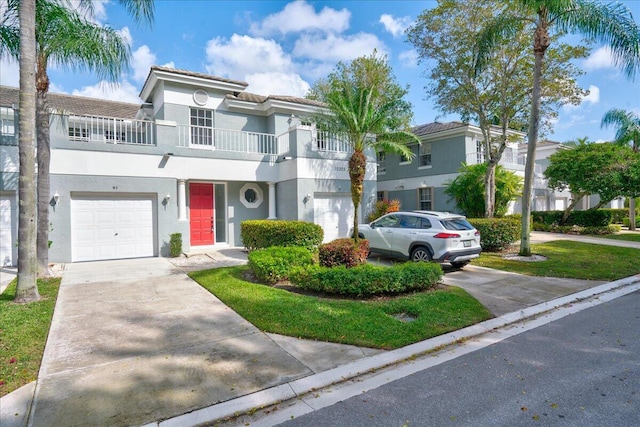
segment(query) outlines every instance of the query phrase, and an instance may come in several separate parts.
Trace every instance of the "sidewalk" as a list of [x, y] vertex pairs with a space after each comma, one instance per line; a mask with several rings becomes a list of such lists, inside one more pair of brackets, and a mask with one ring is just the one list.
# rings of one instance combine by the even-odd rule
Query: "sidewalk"
[[[434, 348], [485, 332], [553, 308], [617, 288], [640, 289], [640, 275], [609, 284], [599, 282], [527, 277], [473, 266], [445, 274], [445, 283], [463, 287], [499, 317], [490, 321], [390, 352], [300, 339], [262, 333], [185, 275], [189, 262], [180, 268], [164, 258], [140, 259], [70, 264], [66, 265], [50, 332], [35, 392], [29, 425], [142, 425], [181, 426], [207, 422], [290, 398], [406, 359]], [[238, 249], [230, 248], [201, 258], [197, 269], [246, 263], [246, 255]], [[18, 419], [6, 419], [4, 408], [11, 408], [12, 394], [2, 399], [2, 427]], [[533, 233], [532, 241], [558, 236], [550, 233]]]

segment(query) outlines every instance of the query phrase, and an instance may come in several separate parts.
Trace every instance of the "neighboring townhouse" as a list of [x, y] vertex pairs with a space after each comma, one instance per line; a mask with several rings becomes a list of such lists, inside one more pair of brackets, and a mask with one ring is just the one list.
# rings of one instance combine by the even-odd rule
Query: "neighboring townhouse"
[[[153, 66], [140, 93], [142, 104], [131, 104], [50, 93], [49, 100], [51, 111], [51, 161], [50, 262], [67, 262], [169, 255], [169, 235], [181, 232], [184, 252], [198, 252], [228, 246], [242, 246], [240, 223], [249, 219], [283, 219], [315, 222], [323, 227], [326, 241], [346, 236], [353, 217], [348, 168], [350, 153], [346, 144], [308, 125], [308, 118], [322, 111], [322, 104], [306, 99], [284, 96], [262, 96], [245, 92], [248, 83], [182, 70]], [[0, 116], [2, 123], [0, 138], [0, 265], [15, 265], [17, 260], [18, 118], [18, 88], [0, 87]], [[368, 212], [376, 201], [375, 155], [370, 152], [365, 181], [362, 212]]]
[[[378, 152], [377, 157], [378, 168], [377, 173], [377, 199], [398, 199], [401, 203], [402, 209], [415, 210], [458, 211], [454, 201], [445, 192], [446, 184], [456, 178], [463, 163], [471, 164], [484, 163], [484, 158], [482, 142], [483, 136], [479, 127], [461, 122], [454, 121], [445, 123], [435, 122], [414, 127], [411, 131], [421, 139], [421, 145], [413, 144], [411, 148], [415, 156], [412, 160], [398, 155]], [[503, 154], [500, 164], [507, 169], [513, 171], [520, 176], [524, 176], [524, 160], [527, 156], [519, 151], [518, 142], [509, 143]], [[524, 134], [514, 131], [509, 134], [519, 139], [524, 139]]]

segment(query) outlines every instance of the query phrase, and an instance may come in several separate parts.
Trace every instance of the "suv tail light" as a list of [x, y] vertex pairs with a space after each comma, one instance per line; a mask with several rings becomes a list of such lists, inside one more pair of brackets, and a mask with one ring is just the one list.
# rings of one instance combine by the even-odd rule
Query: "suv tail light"
[[451, 238], [458, 238], [462, 237], [460, 235], [455, 233], [450, 233], [442, 232], [435, 235], [433, 236], [436, 238], [440, 238], [444, 239]]
[[480, 236], [480, 232], [476, 230], [475, 235], [476, 236]]

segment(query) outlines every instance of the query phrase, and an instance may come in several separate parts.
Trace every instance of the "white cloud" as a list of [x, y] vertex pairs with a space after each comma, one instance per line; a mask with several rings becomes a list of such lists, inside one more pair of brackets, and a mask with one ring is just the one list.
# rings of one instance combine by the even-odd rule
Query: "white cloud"
[[412, 49], [411, 50], [407, 50], [400, 53], [398, 57], [400, 61], [403, 66], [409, 68], [413, 68], [417, 67], [418, 63], [418, 59], [419, 59], [417, 50]]
[[148, 46], [144, 45], [133, 52], [132, 57], [133, 79], [138, 82], [143, 82], [146, 78], [149, 72], [150, 67], [156, 63], [156, 55], [150, 50]]
[[79, 90], [73, 90], [71, 95], [80, 96], [117, 101], [135, 103], [142, 103], [138, 95], [139, 89], [126, 80], [117, 85], [111, 84], [105, 81], [102, 81], [94, 86], [86, 86]]
[[404, 34], [404, 31], [408, 28], [412, 21], [410, 17], [406, 17], [396, 18], [389, 14], [383, 14], [380, 18], [379, 22], [382, 23], [386, 31], [387, 31], [393, 35], [393, 37], [398, 37]]
[[303, 0], [299, 0], [287, 4], [283, 10], [277, 13], [269, 15], [261, 23], [253, 23], [250, 28], [250, 33], [259, 36], [267, 36], [277, 34], [285, 35], [291, 33], [297, 33], [307, 31], [335, 32], [339, 33], [345, 31], [349, 26], [349, 21], [352, 13], [345, 8], [338, 10], [329, 7], [325, 7], [317, 14], [313, 6]]
[[599, 69], [612, 68], [615, 66], [613, 60], [612, 53], [609, 47], [604, 46], [594, 50], [588, 58], [584, 60], [583, 67], [587, 70], [595, 70]]
[[122, 39], [130, 46], [134, 45], [133, 44], [133, 39], [130, 31], [128, 27], [123, 27], [123, 28], [117, 31], [117, 32]]
[[364, 55], [370, 55], [376, 48], [379, 54], [387, 54], [387, 49], [383, 42], [378, 39], [375, 35], [367, 33], [360, 33], [352, 35], [338, 36], [330, 34], [325, 37], [321, 37], [309, 34], [301, 36], [296, 42], [293, 51], [294, 57], [303, 57], [310, 58], [322, 61], [348, 61]]
[[595, 104], [599, 103], [600, 99], [600, 90], [597, 86], [591, 85], [589, 87], [589, 94], [583, 98], [582, 103], [587, 102], [591, 104]]
[[19, 86], [19, 66], [18, 62], [11, 59], [3, 56], [0, 60], [0, 83], [1, 85], [17, 87]]
[[206, 68], [209, 73], [220, 76], [236, 79], [249, 74], [269, 72], [293, 72], [294, 66], [289, 55], [285, 53], [280, 45], [274, 41], [261, 38], [256, 38], [234, 34], [229, 40], [221, 37], [210, 40], [207, 44], [206, 49], [207, 63]]
[[[79, 0], [72, 0], [71, 3], [72, 8], [76, 9], [77, 12], [86, 19], [92, 22], [98, 23], [102, 23], [106, 21], [107, 17], [106, 9], [106, 5], [111, 0], [93, 0], [90, 2], [84, 2], [82, 8]], [[90, 5], [92, 9], [92, 13], [85, 7], [88, 5]]]
[[257, 73], [246, 75], [245, 79], [249, 84], [248, 92], [264, 95], [282, 95], [302, 97], [309, 91], [310, 85], [297, 74], [293, 73], [271, 72], [269, 73]]

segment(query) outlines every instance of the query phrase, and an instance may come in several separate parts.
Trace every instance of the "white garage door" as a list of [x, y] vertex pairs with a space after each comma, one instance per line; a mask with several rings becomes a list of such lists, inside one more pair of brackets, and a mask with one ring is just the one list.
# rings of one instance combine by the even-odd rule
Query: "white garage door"
[[12, 222], [12, 219], [17, 220], [17, 213], [12, 202], [13, 196], [1, 195], [0, 198], [0, 266], [4, 267], [14, 265], [13, 253], [14, 249], [14, 244], [17, 240]]
[[72, 222], [72, 261], [104, 260], [154, 256], [153, 202], [151, 198], [73, 198], [71, 202]]
[[[350, 196], [319, 196], [314, 199], [314, 222], [322, 227], [324, 231], [324, 242], [328, 242], [340, 238], [348, 237], [349, 230], [353, 225], [353, 203]], [[359, 221], [362, 222], [361, 217], [359, 214]]]

